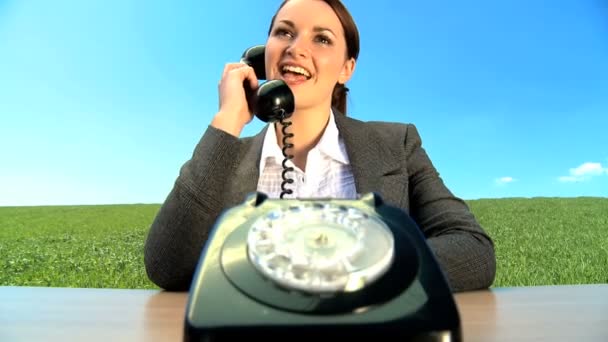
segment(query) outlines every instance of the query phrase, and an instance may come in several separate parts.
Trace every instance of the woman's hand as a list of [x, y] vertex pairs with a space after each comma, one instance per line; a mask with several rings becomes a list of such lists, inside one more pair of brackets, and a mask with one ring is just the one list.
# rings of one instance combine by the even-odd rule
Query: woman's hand
[[251, 89], [255, 92], [258, 87], [258, 80], [252, 67], [244, 63], [228, 63], [225, 67], [220, 81], [218, 86], [219, 98], [219, 110], [216, 114], [211, 124], [214, 127], [222, 130], [237, 137], [239, 136], [244, 126], [252, 120], [253, 115], [248, 103], [244, 86], [244, 82], [248, 82]]

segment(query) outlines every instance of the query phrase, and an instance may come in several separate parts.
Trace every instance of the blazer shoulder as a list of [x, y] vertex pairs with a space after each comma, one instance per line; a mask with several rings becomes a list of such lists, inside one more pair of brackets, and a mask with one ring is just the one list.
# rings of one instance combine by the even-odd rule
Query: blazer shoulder
[[414, 123], [404, 122], [376, 121], [364, 121], [356, 120], [361, 124], [372, 130], [376, 133], [385, 141], [390, 144], [404, 145], [412, 144], [417, 145], [421, 144], [420, 140], [421, 140], [419, 132], [417, 127]]
[[347, 116], [336, 116], [336, 121], [340, 129], [344, 128], [347, 134], [353, 135], [363, 140], [370, 142], [378, 143], [388, 148], [393, 156], [403, 156], [404, 151], [408, 153], [418, 148], [422, 145], [420, 136], [416, 125], [408, 122], [401, 122], [374, 120], [367, 121]]

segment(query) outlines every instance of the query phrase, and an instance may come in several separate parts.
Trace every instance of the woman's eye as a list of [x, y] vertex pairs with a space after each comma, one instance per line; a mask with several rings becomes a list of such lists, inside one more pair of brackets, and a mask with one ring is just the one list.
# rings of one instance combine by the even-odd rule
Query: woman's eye
[[287, 36], [291, 37], [293, 35], [288, 30], [282, 29], [277, 29], [275, 32], [276, 35], [281, 36]]
[[322, 35], [317, 37], [317, 41], [323, 44], [331, 45], [330, 44], [332, 43], [330, 39], [326, 36], [325, 36]]

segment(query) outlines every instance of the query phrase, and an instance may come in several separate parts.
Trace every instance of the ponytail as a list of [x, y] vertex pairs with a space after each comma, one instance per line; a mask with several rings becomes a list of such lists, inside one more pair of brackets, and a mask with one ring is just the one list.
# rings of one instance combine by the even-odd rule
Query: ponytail
[[349, 90], [344, 84], [337, 83], [333, 89], [332, 98], [332, 107], [334, 107], [341, 113], [346, 116], [347, 114], [346, 101], [347, 103], [347, 94]]

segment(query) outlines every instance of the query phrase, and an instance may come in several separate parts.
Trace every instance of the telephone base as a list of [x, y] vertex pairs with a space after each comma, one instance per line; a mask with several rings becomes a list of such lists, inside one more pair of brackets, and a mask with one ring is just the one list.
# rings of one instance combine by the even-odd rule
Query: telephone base
[[[261, 193], [254, 193], [242, 204], [224, 212], [209, 235], [209, 239], [202, 252], [191, 287], [186, 313], [184, 329], [184, 341], [222, 341], [260, 338], [265, 341], [307, 340], [311, 341], [333, 339], [346, 342], [348, 338], [380, 339], [384, 341], [462, 341], [459, 312], [447, 281], [416, 223], [403, 211], [387, 204], [375, 193], [366, 194], [357, 200], [324, 199], [272, 200]], [[301, 233], [312, 226], [316, 232], [326, 226], [340, 233], [340, 221], [347, 227], [352, 227], [354, 221], [360, 222], [360, 236], [374, 236], [375, 240], [368, 240], [377, 248], [367, 245], [358, 252], [371, 251], [380, 257], [385, 235], [375, 235], [373, 226], [380, 221], [392, 237], [394, 251], [391, 264], [373, 281], [360, 288], [329, 292], [315, 292], [319, 288], [304, 289], [287, 286], [291, 282], [279, 283], [254, 266], [250, 252], [257, 247], [252, 242], [252, 233], [275, 237], [285, 231], [298, 234], [277, 238], [278, 244], [287, 243], [291, 247], [294, 241], [303, 236], [306, 242], [314, 242]], [[358, 244], [343, 236], [348, 251]], [[259, 223], [272, 222], [271, 231], [264, 231]], [[304, 244], [295, 244], [289, 253], [297, 253], [297, 248]], [[325, 236], [331, 242], [332, 232]]]
[[245, 341], [256, 341], [259, 339], [265, 342], [304, 341], [310, 342], [313, 341], [326, 341], [343, 342], [359, 340], [361, 339], [370, 341], [377, 340], [389, 342], [449, 342], [460, 341], [460, 338], [454, 332], [446, 330], [442, 331], [432, 331], [420, 333], [412, 333], [406, 334], [398, 330], [392, 331], [376, 330], [372, 328], [364, 327], [343, 327], [335, 329], [324, 327], [308, 327], [304, 329], [301, 327], [287, 326], [281, 329], [274, 327], [266, 329], [257, 327], [253, 328], [242, 328], [226, 329], [220, 328], [203, 331], [194, 328], [186, 334], [185, 342], [204, 342]]

